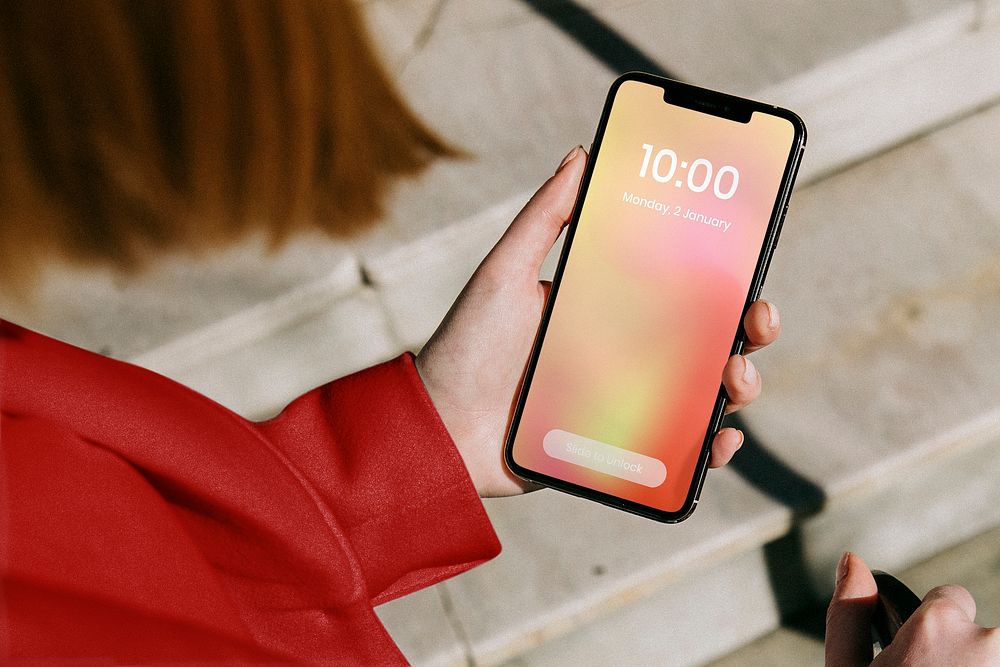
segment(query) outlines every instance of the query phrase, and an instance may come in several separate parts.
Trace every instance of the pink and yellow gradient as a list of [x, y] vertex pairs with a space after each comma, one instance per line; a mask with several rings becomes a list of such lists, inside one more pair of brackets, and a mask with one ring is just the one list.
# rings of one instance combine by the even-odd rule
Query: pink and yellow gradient
[[[525, 468], [664, 511], [678, 511], [688, 494], [727, 361], [794, 137], [794, 128], [789, 120], [758, 112], [745, 124], [663, 103], [663, 89], [640, 81], [626, 81], [618, 89], [513, 445], [513, 459]], [[555, 428], [662, 460], [667, 469], [666, 481], [654, 489], [546, 455], [542, 447], [544, 435]], [[677, 175], [665, 184], [639, 175], [645, 154], [643, 143], [676, 151], [679, 161], [709, 160], [716, 170], [729, 164], [740, 172], [739, 189], [730, 200], [717, 199], [710, 187], [700, 194], [674, 184], [675, 177], [686, 181], [687, 171], [678, 166]], [[677, 206], [731, 222], [728, 231], [673, 215]], [[623, 201], [624, 192], [668, 204], [668, 215]]]

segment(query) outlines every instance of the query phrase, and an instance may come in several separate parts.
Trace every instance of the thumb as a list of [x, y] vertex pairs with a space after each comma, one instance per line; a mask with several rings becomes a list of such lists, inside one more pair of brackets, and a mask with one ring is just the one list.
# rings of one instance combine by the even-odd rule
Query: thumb
[[877, 587], [869, 569], [862, 559], [855, 554], [848, 552], [842, 557], [837, 570], [837, 584], [827, 614], [826, 626], [825, 661], [828, 667], [867, 665], [872, 661], [873, 654], [870, 625], [877, 598]]
[[571, 216], [586, 162], [586, 151], [578, 145], [568, 154], [555, 172], [530, 199], [495, 246], [486, 260], [492, 262], [516, 262], [519, 266], [531, 271], [531, 278], [536, 280], [543, 261]]

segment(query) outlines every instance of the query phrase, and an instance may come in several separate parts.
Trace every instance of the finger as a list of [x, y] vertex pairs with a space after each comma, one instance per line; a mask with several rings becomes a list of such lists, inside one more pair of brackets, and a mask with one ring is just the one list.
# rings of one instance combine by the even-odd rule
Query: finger
[[757, 398], [761, 392], [762, 382], [760, 375], [753, 363], [746, 356], [732, 355], [723, 370], [723, 383], [728, 399], [726, 410], [727, 414], [743, 408]]
[[877, 598], [877, 587], [869, 569], [862, 559], [851, 552], [846, 552], [838, 566], [836, 587], [827, 614], [826, 625], [825, 662], [828, 667], [850, 667], [869, 664], [873, 658], [870, 624]]
[[714, 468], [718, 468], [727, 464], [742, 445], [744, 440], [744, 434], [740, 430], [733, 428], [723, 428], [715, 436], [713, 440], [709, 462], [709, 467]]
[[944, 585], [933, 589], [927, 593], [923, 599], [921, 607], [930, 608], [938, 605], [951, 607], [962, 614], [970, 622], [974, 622], [976, 614], [976, 604], [974, 599], [966, 588], [956, 585]]
[[780, 334], [781, 325], [779, 312], [777, 306], [767, 301], [761, 299], [752, 303], [744, 318], [744, 329], [746, 333], [747, 343], [744, 352], [749, 353], [765, 347], [775, 341]]
[[554, 175], [547, 180], [522, 209], [486, 259], [492, 262], [513, 261], [536, 277], [542, 262], [554, 244], [572, 213], [586, 161], [586, 151], [578, 145], [564, 160]]

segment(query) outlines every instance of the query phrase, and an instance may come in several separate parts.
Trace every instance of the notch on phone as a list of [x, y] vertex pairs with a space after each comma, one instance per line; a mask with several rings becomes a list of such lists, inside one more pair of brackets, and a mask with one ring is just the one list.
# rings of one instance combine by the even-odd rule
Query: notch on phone
[[[754, 108], [744, 100], [715, 91], [703, 89], [689, 87], [685, 88], [664, 89], [663, 102], [745, 124], [750, 121]], [[696, 89], [697, 93], [691, 92], [691, 88]]]

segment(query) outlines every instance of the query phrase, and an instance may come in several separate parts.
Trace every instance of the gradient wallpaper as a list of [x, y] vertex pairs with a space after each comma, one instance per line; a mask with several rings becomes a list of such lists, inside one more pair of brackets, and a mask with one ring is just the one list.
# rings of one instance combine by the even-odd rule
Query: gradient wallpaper
[[[625, 81], [618, 90], [513, 444], [513, 460], [529, 469], [665, 511], [678, 511], [686, 498], [711, 415], [794, 136], [790, 121], [756, 111], [746, 124], [663, 103], [663, 89], [638, 81]], [[699, 193], [709, 168], [700, 158], [712, 164], [712, 179], [727, 164], [739, 171], [738, 187], [730, 199], [719, 198], [711, 184]], [[717, 192], [727, 196], [734, 182], [732, 170], [723, 170]], [[654, 165], [657, 153], [665, 148], [677, 153], [675, 170], [667, 153]]]

